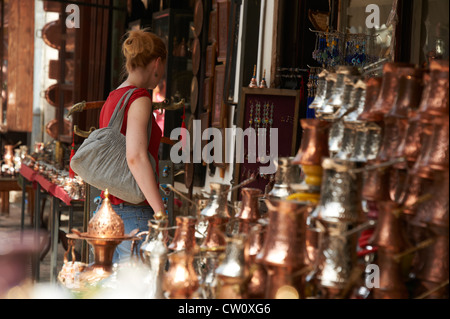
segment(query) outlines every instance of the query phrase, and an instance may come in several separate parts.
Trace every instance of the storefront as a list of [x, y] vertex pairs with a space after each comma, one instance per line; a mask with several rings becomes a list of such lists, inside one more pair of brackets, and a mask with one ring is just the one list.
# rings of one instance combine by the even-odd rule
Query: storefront
[[[2, 132], [9, 147], [20, 137], [29, 150], [16, 144], [17, 162], [3, 162], [2, 171], [34, 186], [56, 199], [51, 211], [52, 279], [78, 296], [88, 296], [92, 287], [121, 287], [116, 278], [121, 269], [108, 260], [118, 243], [129, 240], [134, 254], [133, 266], [152, 268], [146, 279], [151, 291], [142, 288], [146, 298], [262, 299], [379, 299], [448, 298], [448, 0], [341, 0], [289, 1], [285, 0], [97, 1], [31, 1], [27, 8], [10, 0], [2, 2], [3, 45], [2, 49], [4, 90], [1, 116]], [[168, 217], [153, 221], [150, 232], [122, 233], [116, 228], [101, 239], [94, 237], [103, 231], [92, 226], [102, 216], [116, 226], [121, 224], [106, 200], [97, 214], [93, 215], [100, 190], [86, 183], [70, 169], [70, 159], [90, 133], [98, 127], [100, 110], [108, 96], [124, 79], [121, 47], [125, 31], [148, 28], [164, 40], [168, 53], [165, 75], [152, 94], [155, 120], [163, 132], [159, 154], [159, 186]], [[83, 215], [83, 225], [67, 234], [68, 251], [76, 248], [80, 258], [76, 264], [66, 261], [62, 269], [57, 268], [58, 209], [64, 206], [73, 214]], [[24, 10], [33, 11], [29, 28], [22, 24]], [[18, 52], [28, 55], [28, 65], [19, 68]], [[39, 281], [39, 261], [35, 259], [34, 279]], [[35, 196], [35, 210], [40, 210], [40, 196]], [[19, 91], [27, 85], [28, 100]], [[134, 244], [139, 239], [144, 242], [138, 250]], [[181, 281], [174, 277], [183, 272]], [[36, 213], [35, 228], [40, 222]]]

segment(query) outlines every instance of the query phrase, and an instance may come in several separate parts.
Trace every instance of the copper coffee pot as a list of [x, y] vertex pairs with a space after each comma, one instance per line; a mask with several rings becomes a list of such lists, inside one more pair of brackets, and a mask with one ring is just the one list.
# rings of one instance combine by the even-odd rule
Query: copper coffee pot
[[301, 145], [295, 157], [292, 161], [292, 165], [321, 165], [322, 157], [329, 157], [328, 146], [328, 138], [330, 123], [328, 122], [317, 119], [301, 119], [300, 121], [302, 129], [302, 136]]
[[405, 226], [399, 210], [400, 205], [392, 201], [381, 201], [377, 203], [379, 215], [377, 224], [373, 236], [368, 242], [378, 247], [382, 247], [386, 252], [395, 253], [399, 253], [410, 247], [405, 231]]
[[230, 219], [218, 216], [212, 216], [207, 218], [208, 224], [205, 238], [201, 244], [201, 248], [206, 249], [217, 251], [217, 250], [222, 251], [224, 250], [226, 243], [226, 239], [225, 233], [227, 224]]
[[235, 216], [239, 223], [238, 232], [241, 233], [248, 234], [250, 230], [251, 225], [253, 224], [261, 217], [259, 211], [259, 198], [262, 194], [262, 191], [260, 189], [250, 188], [242, 188], [241, 192], [242, 196], [242, 203], [241, 207], [239, 211]]
[[422, 121], [429, 122], [433, 122], [435, 117], [448, 117], [449, 113], [449, 60], [433, 60], [430, 64], [430, 79], [424, 93], [424, 97], [420, 106], [419, 115]]
[[373, 299], [407, 299], [409, 296], [409, 294], [405, 284], [405, 281], [401, 274], [401, 264], [395, 260], [393, 253], [387, 250], [382, 247], [378, 248], [377, 260], [377, 264], [379, 268], [380, 281], [379, 282], [379, 288], [375, 287], [373, 289]]
[[355, 127], [355, 135], [354, 148], [353, 152], [350, 157], [351, 161], [361, 162], [365, 162], [370, 161], [375, 159], [378, 153], [381, 140], [381, 132], [382, 130], [380, 126], [373, 122], [363, 122]]
[[435, 242], [430, 245], [424, 249], [425, 262], [423, 268], [418, 272], [417, 277], [425, 281], [437, 283], [441, 283], [449, 280], [449, 232], [448, 228], [441, 228], [440, 233], [435, 234]]
[[260, 299], [264, 298], [267, 278], [267, 271], [260, 263], [259, 259], [257, 257], [261, 250], [264, 243], [266, 232], [267, 224], [265, 220], [261, 220], [253, 226], [245, 243], [244, 252], [246, 271], [246, 281], [244, 284], [246, 292], [246, 297], [250, 299]]
[[371, 120], [370, 114], [371, 114], [373, 106], [374, 106], [380, 92], [383, 78], [381, 77], [372, 77], [374, 78], [369, 78], [366, 82], [365, 99], [363, 112], [358, 116], [358, 120], [365, 121]]
[[187, 216], [176, 216], [176, 222], [177, 228], [175, 232], [174, 237], [171, 243], [168, 248], [174, 251], [184, 250], [189, 253], [197, 248], [195, 237], [195, 228], [197, 220], [195, 217]]
[[293, 165], [292, 162], [294, 158], [292, 157], [279, 157], [277, 163], [278, 167], [275, 176], [275, 181], [272, 190], [268, 193], [268, 197], [278, 199], [283, 199], [294, 193], [294, 191], [291, 187], [291, 184], [296, 183], [300, 178], [300, 169], [297, 165]]
[[337, 74], [334, 72], [330, 72], [325, 75], [326, 82], [326, 86], [325, 97], [320, 103], [315, 104], [314, 109], [315, 107], [315, 117], [321, 119], [322, 114], [327, 102], [331, 97], [334, 91], [334, 89], [336, 85], [337, 78]]
[[180, 252], [176, 252], [169, 255], [169, 268], [164, 278], [163, 284], [163, 288], [169, 299], [190, 299], [194, 297], [196, 292], [199, 287], [199, 281], [193, 266], [193, 254], [182, 251]]
[[[269, 220], [266, 237], [262, 248], [256, 259], [265, 266], [268, 272], [266, 298], [274, 298], [277, 291], [284, 285], [289, 285], [294, 287], [299, 292], [300, 296], [304, 297], [304, 276], [295, 273], [301, 271], [306, 265], [305, 237], [306, 223], [306, 217], [312, 210], [312, 206], [310, 203], [282, 200], [266, 200], [266, 204], [269, 210], [268, 215]], [[285, 275], [279, 277], [280, 272]]]
[[398, 90], [399, 80], [402, 76], [406, 75], [411, 75], [414, 71], [414, 67], [412, 64], [404, 63], [399, 63], [389, 62], [384, 65], [383, 70], [383, 77], [380, 91], [377, 99], [370, 111], [370, 114], [361, 118], [370, 121], [382, 121], [384, 117], [393, 107], [398, 95]]
[[419, 156], [413, 168], [413, 173], [425, 178], [430, 178], [434, 171], [442, 172], [443, 171], [448, 170], [449, 164], [449, 118], [448, 117], [439, 117], [434, 119], [433, 122], [432, 133], [427, 138]]

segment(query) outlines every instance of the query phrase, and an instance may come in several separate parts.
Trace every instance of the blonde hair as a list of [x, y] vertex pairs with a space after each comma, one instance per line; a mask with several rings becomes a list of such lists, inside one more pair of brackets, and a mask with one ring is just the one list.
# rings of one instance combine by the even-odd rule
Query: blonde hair
[[122, 46], [122, 51], [125, 58], [125, 69], [128, 73], [138, 67], [144, 67], [154, 60], [160, 58], [164, 62], [167, 56], [167, 51], [166, 46], [161, 38], [145, 29], [143, 30], [133, 30], [126, 33], [127, 37]]

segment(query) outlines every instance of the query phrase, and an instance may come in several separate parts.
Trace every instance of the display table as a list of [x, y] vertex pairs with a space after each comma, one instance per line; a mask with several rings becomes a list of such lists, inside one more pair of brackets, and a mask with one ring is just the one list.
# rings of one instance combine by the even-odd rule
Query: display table
[[21, 190], [18, 183], [18, 179], [15, 177], [0, 177], [0, 182], [1, 210], [1, 214], [4, 214], [9, 215], [9, 192], [12, 191], [17, 191]]
[[[35, 200], [34, 229], [36, 233], [39, 233], [41, 222], [40, 210], [39, 210], [42, 193], [48, 195], [51, 199], [50, 233], [51, 249], [50, 274], [50, 278], [52, 282], [56, 281], [57, 275], [57, 253], [60, 225], [60, 211], [69, 210], [69, 231], [73, 225], [73, 215], [74, 211], [84, 211], [84, 200], [73, 200], [64, 189], [64, 188], [51, 182], [34, 170], [26, 165], [21, 165], [20, 173], [23, 177], [22, 188], [24, 191], [26, 182], [31, 182], [35, 191]], [[33, 261], [33, 277], [35, 281], [39, 281], [39, 269], [41, 256], [39, 252]], [[24, 227], [24, 216], [25, 194], [24, 192], [22, 198], [21, 225], [22, 231]]]

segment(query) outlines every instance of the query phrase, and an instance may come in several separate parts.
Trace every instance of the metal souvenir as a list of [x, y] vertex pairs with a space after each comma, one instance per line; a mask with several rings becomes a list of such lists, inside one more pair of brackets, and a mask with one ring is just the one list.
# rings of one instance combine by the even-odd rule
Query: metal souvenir
[[320, 165], [323, 157], [329, 157], [328, 146], [328, 135], [330, 126], [329, 122], [324, 121], [317, 119], [301, 119], [300, 122], [303, 130], [302, 135], [301, 145], [295, 157], [292, 161], [292, 165]]
[[164, 277], [163, 286], [164, 291], [166, 292], [169, 299], [189, 299], [194, 297], [196, 292], [199, 287], [199, 281], [193, 266], [193, 255], [185, 252], [177, 252], [169, 255], [169, 268]]

